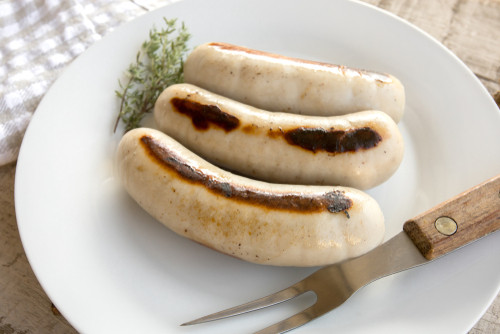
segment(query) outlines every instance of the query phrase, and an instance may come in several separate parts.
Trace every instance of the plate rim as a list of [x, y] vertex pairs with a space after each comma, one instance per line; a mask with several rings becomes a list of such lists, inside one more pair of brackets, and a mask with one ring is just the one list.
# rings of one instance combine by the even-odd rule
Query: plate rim
[[[373, 10], [379, 11], [411, 27], [440, 47], [440, 49], [445, 51], [458, 62], [463, 65], [462, 67], [468, 71], [471, 78], [476, 81], [476, 85], [482, 88], [484, 93], [491, 98], [491, 103], [494, 104], [493, 98], [489, 94], [484, 86], [480, 81], [466, 65], [452, 52], [444, 46], [436, 39], [428, 33], [399, 17], [385, 10], [370, 4], [355, 0], [347, 0], [346, 2], [356, 3], [365, 6], [369, 7]], [[25, 151], [24, 146], [24, 139], [19, 154], [19, 158], [17, 164], [21, 169], [16, 169], [15, 182], [15, 205], [17, 208], [17, 203], [22, 200], [19, 197], [22, 191], [18, 188], [19, 180], [22, 176], [22, 172], [18, 172], [18, 170], [23, 170], [23, 164], [28, 165]], [[123, 27], [120, 27], [113, 32], [109, 34], [88, 48], [83, 54], [96, 49], [95, 46], [100, 43], [106, 43], [110, 35], [114, 34]], [[183, 2], [187, 2], [190, 0], [184, 0], [179, 2], [173, 3], [146, 14], [139, 18], [132, 21], [136, 21], [140, 19], [145, 20], [147, 16], [151, 16], [151, 13], [165, 10], [165, 7], [171, 7]], [[27, 251], [26, 254], [31, 267], [35, 273], [35, 275], [42, 286], [45, 292], [48, 296], [49, 294], [47, 290], [39, 276], [39, 272], [37, 275], [36, 265], [32, 263]], [[19, 231], [23, 245], [26, 252], [26, 246], [23, 238], [22, 217], [20, 220], [16, 209], [16, 219], [17, 217]], [[78, 62], [74, 62], [66, 68], [56, 81], [59, 81], [59, 78], [64, 77], [64, 73], [71, 67], [77, 66]], [[44, 107], [47, 94], [45, 94], [36, 110]], [[31, 121], [26, 132], [26, 133], [30, 132], [31, 123], [32, 124], [36, 124], [37, 120], [33, 123]], [[500, 291], [500, 281], [497, 285], [496, 294]], [[492, 295], [489, 304], [496, 298], [496, 295]], [[38, 113], [34, 112], [33, 119], [36, 119]], [[481, 314], [482, 314], [487, 310], [488, 306], [486, 306]], [[479, 315], [476, 320], [480, 319], [482, 315]], [[124, 24], [125, 25], [131, 24], [131, 22]], [[52, 87], [51, 87], [47, 93], [51, 91]], [[70, 324], [76, 328], [75, 324]], [[67, 319], [69, 318], [65, 315]]]

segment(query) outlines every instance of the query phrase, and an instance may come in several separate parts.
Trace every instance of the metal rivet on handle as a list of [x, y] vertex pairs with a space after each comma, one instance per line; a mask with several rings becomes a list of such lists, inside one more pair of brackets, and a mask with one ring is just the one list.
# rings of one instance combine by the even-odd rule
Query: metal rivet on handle
[[436, 219], [435, 224], [436, 229], [442, 234], [445, 235], [450, 236], [454, 234], [457, 231], [458, 227], [457, 223], [451, 218], [449, 217], [443, 216]]

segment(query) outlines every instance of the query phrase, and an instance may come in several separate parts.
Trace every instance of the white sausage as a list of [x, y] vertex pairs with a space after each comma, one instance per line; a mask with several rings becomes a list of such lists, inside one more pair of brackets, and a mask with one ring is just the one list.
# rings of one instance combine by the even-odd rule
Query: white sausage
[[339, 185], [365, 189], [373, 187], [387, 180], [397, 169], [402, 161], [404, 149], [403, 140], [397, 125], [387, 114], [377, 111], [365, 111], [342, 116], [330, 117], [319, 117], [264, 111], [235, 101], [188, 84], [172, 85], [159, 95], [154, 112], [156, 123], [161, 130], [204, 158], [219, 166], [246, 176], [270, 182], [297, 184], [322, 185]]
[[374, 199], [361, 191], [349, 188], [322, 186], [302, 186], [271, 184], [253, 180], [232, 174], [205, 161], [162, 132], [144, 127], [126, 132], [119, 145], [116, 158], [118, 174], [126, 190], [148, 213], [175, 232], [218, 251], [251, 262], [270, 265], [289, 266], [316, 266], [329, 264], [360, 255], [379, 245], [384, 237], [384, 220], [382, 212]]
[[184, 66], [184, 78], [186, 83], [190, 83], [241, 102], [266, 110], [321, 116], [341, 115], [364, 110], [380, 110], [386, 112], [398, 123], [404, 113], [405, 101], [404, 87], [398, 79], [391, 75], [324, 63], [291, 58], [224, 43], [206, 43], [195, 48], [188, 57]]

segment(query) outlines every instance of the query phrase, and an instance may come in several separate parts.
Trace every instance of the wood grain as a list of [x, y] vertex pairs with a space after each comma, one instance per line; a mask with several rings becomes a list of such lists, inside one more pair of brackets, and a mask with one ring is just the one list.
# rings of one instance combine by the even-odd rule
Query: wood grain
[[444, 0], [436, 1], [414, 0], [364, 0], [364, 2], [371, 4], [395, 14], [422, 29], [447, 47], [465, 63], [476, 75], [491, 94], [500, 90], [500, 43], [498, 43], [498, 34], [500, 30], [500, 0]]
[[[437, 1], [415, 0], [364, 0], [365, 2], [386, 10], [414, 24], [441, 42], [460, 58], [473, 71], [490, 93], [500, 91], [500, 44], [497, 40], [500, 29], [500, 0], [443, 0]], [[26, 258], [18, 233], [14, 207], [14, 186], [15, 164], [0, 167], [0, 334], [55, 333], [76, 333], [75, 329], [52, 307], [52, 303], [39, 284]], [[500, 294], [476, 325], [470, 330], [469, 334], [500, 333]], [[151, 3], [158, 3], [161, 1], [147, 0]]]
[[[490, 233], [500, 229], [500, 175], [487, 181], [462, 193], [407, 221], [404, 225], [404, 230], [423, 255], [430, 260], [445, 254], [480, 238]], [[441, 233], [436, 225], [437, 218], [446, 217], [445, 219], [456, 225], [456, 230], [451, 230], [446, 234]]]

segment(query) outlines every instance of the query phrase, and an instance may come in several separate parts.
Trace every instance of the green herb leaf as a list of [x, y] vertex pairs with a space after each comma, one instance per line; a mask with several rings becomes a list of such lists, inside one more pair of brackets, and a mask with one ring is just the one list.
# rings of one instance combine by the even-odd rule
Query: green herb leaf
[[176, 19], [168, 20], [164, 18], [166, 27], [159, 31], [154, 26], [149, 33], [149, 39], [142, 44], [141, 49], [137, 54], [135, 63], [130, 64], [126, 72], [127, 79], [125, 84], [119, 81], [120, 90], [115, 91], [116, 96], [121, 99], [119, 112], [114, 129], [115, 132], [120, 120], [125, 123], [125, 132], [138, 127], [145, 114], [151, 112], [158, 97], [163, 90], [171, 85], [183, 82], [183, 70], [184, 58], [188, 50], [187, 43], [190, 36], [183, 22], [178, 29]]

